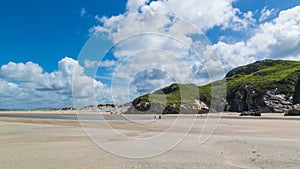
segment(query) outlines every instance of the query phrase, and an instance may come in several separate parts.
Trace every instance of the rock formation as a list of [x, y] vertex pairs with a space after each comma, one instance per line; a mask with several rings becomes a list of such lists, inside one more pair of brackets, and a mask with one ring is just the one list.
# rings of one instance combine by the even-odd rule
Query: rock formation
[[[220, 105], [221, 108], [224, 103], [224, 109], [220, 108], [216, 111], [245, 112], [266, 112], [283, 113], [300, 111], [297, 106], [300, 102], [300, 62], [296, 61], [268, 60], [264, 60], [236, 68], [228, 72], [223, 80], [226, 80], [226, 88], [227, 94], [225, 100], [219, 99], [219, 103], [213, 105]], [[189, 84], [172, 84], [172, 85], [143, 96], [137, 98], [133, 101], [131, 106], [126, 113], [180, 113], [207, 113], [211, 104], [212, 97], [211, 94], [211, 84], [197, 87], [197, 86]], [[163, 94], [166, 98], [166, 102], [163, 104], [161, 97]], [[185, 95], [182, 100], [182, 93]], [[217, 88], [219, 86], [213, 86]]]

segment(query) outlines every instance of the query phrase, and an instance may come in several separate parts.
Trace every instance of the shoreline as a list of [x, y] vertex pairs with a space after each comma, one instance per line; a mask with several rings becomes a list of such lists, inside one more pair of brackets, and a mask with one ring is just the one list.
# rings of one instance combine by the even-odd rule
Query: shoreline
[[[109, 118], [113, 119], [113, 118], [130, 116], [131, 117], [147, 117], [151, 119], [153, 117], [158, 114], [113, 114], [106, 112], [92, 112], [72, 111], [8, 111], [4, 112], [0, 112], [0, 118], [33, 118], [37, 119], [40, 117], [43, 119], [47, 117], [50, 119], [60, 119], [60, 116], [62, 120], [66, 119], [71, 118], [70, 120], [79, 120], [75, 118], [75, 117], [81, 116], [79, 117], [93, 118]], [[207, 118], [211, 118], [234, 119], [256, 119], [261, 120], [259, 119], [268, 120], [300, 120], [300, 116], [286, 116], [285, 117], [283, 113], [264, 113], [263, 112], [261, 116], [240, 116], [240, 113], [236, 112], [225, 112], [221, 113], [198, 114], [166, 114], [162, 115], [163, 120], [164, 119], [169, 118], [184, 117], [189, 118], [187, 117]]]

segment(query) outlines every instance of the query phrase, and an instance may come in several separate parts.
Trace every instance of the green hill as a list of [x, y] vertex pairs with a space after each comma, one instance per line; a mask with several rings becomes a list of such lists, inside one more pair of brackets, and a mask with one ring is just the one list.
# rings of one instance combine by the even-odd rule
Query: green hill
[[[300, 103], [300, 83], [298, 83], [300, 72], [300, 62], [296, 61], [270, 60], [264, 60], [236, 68], [228, 72], [223, 80], [217, 81], [207, 85], [202, 86], [198, 86], [191, 84], [173, 84], [149, 94], [136, 98], [132, 103], [133, 106], [129, 109], [127, 113], [139, 113], [143, 112], [148, 113], [183, 113], [203, 113], [208, 112], [207, 107], [211, 107], [211, 110], [220, 111], [226, 110], [224, 111], [240, 112], [244, 111], [267, 112], [286, 112], [292, 109], [293, 104]], [[212, 91], [214, 91], [213, 98], [212, 95]], [[198, 105], [201, 103], [202, 107]]]
[[265, 60], [263, 61], [259, 61], [245, 66], [239, 67], [230, 71], [226, 76], [227, 86], [227, 101], [229, 105], [228, 110], [233, 111], [252, 111], [275, 112], [287, 111], [292, 104], [299, 103], [299, 99], [300, 99], [298, 90], [299, 90], [298, 78], [300, 74], [300, 62], [294, 61], [270, 60]]

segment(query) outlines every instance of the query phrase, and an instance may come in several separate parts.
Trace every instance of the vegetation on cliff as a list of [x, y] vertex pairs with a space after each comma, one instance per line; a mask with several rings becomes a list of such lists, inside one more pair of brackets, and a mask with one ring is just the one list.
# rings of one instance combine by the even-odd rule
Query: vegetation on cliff
[[[194, 104], [195, 100], [199, 100], [209, 106], [211, 105], [211, 101], [218, 102], [217, 105], [224, 105], [226, 111], [242, 112], [243, 111], [270, 112], [288, 111], [293, 104], [300, 103], [300, 85], [299, 81], [300, 69], [300, 62], [296, 61], [270, 60], [264, 60], [236, 68], [228, 72], [223, 80], [218, 81], [202, 86], [198, 86], [191, 84], [173, 84], [149, 94], [136, 98], [133, 102], [133, 106], [137, 109], [146, 110], [150, 108], [152, 104], [164, 104], [179, 109], [181, 105], [190, 105]], [[226, 90], [226, 97], [222, 94], [218, 94]], [[226, 82], [226, 86], [222, 85], [224, 79]], [[214, 93], [212, 96], [212, 87], [213, 86]], [[168, 111], [164, 113], [169, 113]]]

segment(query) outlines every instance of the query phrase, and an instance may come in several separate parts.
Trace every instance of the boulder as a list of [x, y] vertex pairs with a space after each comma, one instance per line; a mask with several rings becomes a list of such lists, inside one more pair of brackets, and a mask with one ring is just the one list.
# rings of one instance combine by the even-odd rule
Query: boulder
[[300, 104], [295, 104], [297, 105], [293, 105], [292, 108], [292, 109], [285, 113], [285, 116], [300, 116]]

